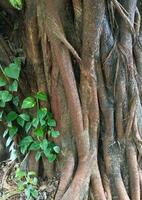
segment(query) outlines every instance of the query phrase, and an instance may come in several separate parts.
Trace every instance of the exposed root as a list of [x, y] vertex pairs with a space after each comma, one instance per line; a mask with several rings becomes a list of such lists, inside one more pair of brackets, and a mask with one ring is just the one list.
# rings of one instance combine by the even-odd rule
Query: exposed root
[[125, 188], [125, 186], [122, 179], [121, 175], [116, 176], [118, 175], [116, 175], [115, 180], [114, 180], [117, 192], [119, 199], [120, 200], [130, 200], [130, 199]]
[[61, 176], [60, 181], [58, 188], [57, 193], [55, 197], [55, 200], [61, 200], [68, 187], [70, 182], [71, 182], [73, 176], [73, 172], [75, 167], [75, 161], [73, 155], [69, 154], [66, 162], [64, 167], [63, 167]]
[[138, 165], [140, 161], [141, 161], [142, 155], [142, 141], [139, 131], [137, 121], [136, 115], [134, 118], [133, 126], [134, 134], [133, 132], [133, 137], [136, 147], [138, 151]]
[[136, 103], [137, 97], [135, 96], [132, 101], [131, 106], [129, 117], [126, 128], [125, 133], [125, 135], [128, 139], [130, 137], [132, 125], [134, 120], [136, 105]]
[[112, 200], [111, 188], [110, 187], [110, 182], [106, 174], [104, 173], [102, 173], [102, 178], [104, 190], [105, 191], [105, 195], [107, 200]]
[[127, 147], [127, 158], [129, 171], [130, 183], [130, 191], [131, 199], [134, 200], [140, 200], [140, 180], [138, 167], [137, 158], [136, 149], [134, 145], [132, 144], [128, 144]]
[[88, 191], [89, 187], [90, 179], [91, 172], [93, 167], [92, 164], [93, 159], [94, 161], [94, 155], [92, 154], [89, 158], [83, 161], [80, 161], [76, 172], [72, 182], [71, 182], [70, 186], [66, 192], [61, 200], [83, 200], [84, 197]]
[[[100, 174], [99, 170], [96, 159], [94, 162], [94, 165], [91, 177], [91, 182], [92, 192], [95, 199], [96, 200], [107, 200], [105, 193], [106, 192], [107, 192], [109, 191], [104, 191], [103, 185], [102, 183]], [[109, 194], [107, 193], [108, 198], [109, 196]]]

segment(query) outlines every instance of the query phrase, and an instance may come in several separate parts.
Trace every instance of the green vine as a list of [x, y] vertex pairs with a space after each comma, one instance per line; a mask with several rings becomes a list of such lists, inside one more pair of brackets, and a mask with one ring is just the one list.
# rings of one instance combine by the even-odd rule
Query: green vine
[[[19, 152], [25, 155], [31, 151], [35, 151], [35, 158], [37, 162], [43, 155], [47, 158], [49, 162], [53, 162], [57, 157], [60, 152], [60, 148], [51, 138], [56, 138], [60, 135], [59, 131], [55, 130], [56, 122], [54, 118], [52, 113], [48, 111], [46, 107], [41, 107], [40, 104], [41, 101], [47, 101], [47, 97], [46, 93], [41, 91], [37, 92], [34, 96], [29, 96], [25, 98], [22, 102], [17, 94], [18, 92], [18, 82], [20, 74], [21, 66], [21, 61], [19, 58], [15, 58], [13, 62], [7, 67], [3, 68], [1, 67], [2, 76], [0, 76], [0, 109], [1, 107], [0, 115], [0, 119], [6, 128], [2, 136], [7, 138], [6, 147], [9, 147], [10, 155], [10, 159], [13, 160], [17, 159], [17, 156]], [[18, 149], [15, 149], [15, 145], [14, 140], [18, 136], [22, 137], [18, 144]], [[6, 109], [8, 104], [12, 107], [17, 109], [11, 110], [8, 114]], [[51, 137], [50, 141], [48, 138]], [[33, 115], [30, 113], [35, 113]]]

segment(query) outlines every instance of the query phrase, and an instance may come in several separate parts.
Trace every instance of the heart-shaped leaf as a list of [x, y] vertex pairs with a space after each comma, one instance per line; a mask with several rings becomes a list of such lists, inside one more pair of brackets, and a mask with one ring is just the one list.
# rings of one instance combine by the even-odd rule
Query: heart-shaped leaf
[[13, 63], [8, 66], [10, 67], [6, 67], [4, 70], [5, 75], [10, 78], [18, 80], [19, 79], [20, 71], [20, 67]]
[[54, 138], [58, 138], [56, 137], [60, 136], [60, 132], [55, 130], [51, 130], [50, 135]]
[[42, 153], [38, 151], [35, 156], [36, 161], [38, 161], [40, 158]]
[[0, 87], [2, 87], [6, 85], [7, 84], [5, 80], [2, 78], [0, 78]]
[[3, 102], [7, 102], [11, 101], [13, 96], [11, 96], [13, 95], [8, 92], [10, 91], [4, 90], [2, 91], [0, 91], [0, 98], [2, 101]]
[[60, 153], [60, 147], [58, 146], [54, 146], [53, 148], [54, 150], [57, 154]]
[[18, 128], [14, 126], [10, 128], [9, 129], [9, 135], [12, 137], [14, 137], [18, 131]]
[[25, 121], [26, 120], [24, 120], [20, 117], [17, 118], [17, 123], [22, 127], [24, 127]]
[[20, 117], [25, 121], [29, 121], [30, 120], [30, 116], [28, 114], [24, 113], [20, 114], [19, 117]]
[[7, 117], [6, 117], [8, 121], [14, 121], [17, 117], [18, 116], [16, 112], [12, 111], [8, 113]]
[[12, 85], [9, 86], [9, 91], [16, 92], [18, 89], [18, 84], [17, 80], [14, 80], [12, 84]]
[[48, 126], [52, 127], [56, 127], [56, 121], [53, 119], [48, 119], [48, 123], [47, 121]]
[[44, 136], [44, 132], [42, 128], [39, 128], [34, 131], [34, 132], [37, 137], [43, 137]]
[[33, 108], [35, 106], [36, 102], [34, 98], [32, 97], [28, 97], [26, 98], [25, 98], [22, 104], [22, 109]]
[[31, 136], [27, 136], [25, 137], [21, 140], [19, 146], [20, 144], [20, 150], [22, 154], [25, 154], [28, 148], [33, 141], [33, 138]]
[[39, 91], [36, 95], [36, 96], [39, 100], [46, 101], [47, 100], [47, 96], [45, 92]]

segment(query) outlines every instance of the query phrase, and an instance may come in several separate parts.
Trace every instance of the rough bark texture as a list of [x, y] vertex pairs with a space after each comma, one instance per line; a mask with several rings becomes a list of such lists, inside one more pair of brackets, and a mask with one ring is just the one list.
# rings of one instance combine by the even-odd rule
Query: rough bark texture
[[[51, 176], [57, 171], [61, 173], [59, 186], [54, 200], [138, 200], [142, 199], [142, 165], [141, 161], [142, 151], [142, 88], [141, 84], [142, 78], [142, 25], [141, 21], [142, 11], [142, 5], [141, 0], [99, 0], [44, 0], [40, 1], [30, 0], [25, 0], [25, 11], [22, 15], [24, 20], [23, 23], [25, 39], [24, 46], [26, 54], [27, 64], [25, 71], [30, 88], [30, 92], [34, 93], [39, 90], [49, 93], [49, 101], [47, 107], [52, 110], [57, 121], [57, 128], [61, 133], [60, 137], [56, 142], [62, 147], [62, 152], [57, 161], [54, 165], [49, 164], [43, 158], [44, 171], [44, 175]], [[31, 155], [29, 167], [38, 170], [38, 166]], [[9, 13], [13, 15], [13, 9], [1, 2], [0, 7], [7, 8]]]

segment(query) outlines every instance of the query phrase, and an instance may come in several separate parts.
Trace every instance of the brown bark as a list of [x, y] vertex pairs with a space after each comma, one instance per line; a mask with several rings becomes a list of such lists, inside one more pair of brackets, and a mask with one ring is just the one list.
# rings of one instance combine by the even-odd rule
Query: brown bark
[[[127, 0], [122, 1], [114, 0], [110, 1], [90, 0], [74, 0], [70, 1], [46, 0], [40, 1], [26, 0], [25, 11], [25, 20], [23, 24], [25, 29], [25, 45], [27, 60], [26, 71], [31, 93], [34, 93], [39, 90], [48, 92], [49, 100], [47, 108], [53, 112], [57, 122], [57, 129], [61, 131], [61, 135], [55, 142], [61, 146], [62, 150], [57, 162], [50, 166], [43, 158], [44, 170], [44, 176], [50, 176], [54, 175], [56, 170], [60, 172], [60, 181], [55, 198], [57, 200], [130, 200], [140, 200], [142, 197], [142, 191], [141, 158], [142, 152], [141, 148], [142, 126], [142, 104], [141, 106], [142, 92], [141, 82], [142, 78], [142, 48], [141, 7], [140, 0]], [[35, 170], [38, 170], [38, 164], [35, 165], [33, 153], [30, 158], [30, 168], [34, 166]]]

